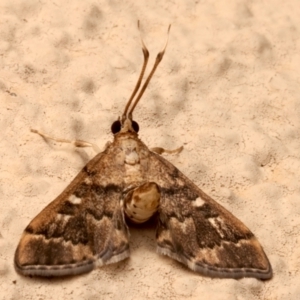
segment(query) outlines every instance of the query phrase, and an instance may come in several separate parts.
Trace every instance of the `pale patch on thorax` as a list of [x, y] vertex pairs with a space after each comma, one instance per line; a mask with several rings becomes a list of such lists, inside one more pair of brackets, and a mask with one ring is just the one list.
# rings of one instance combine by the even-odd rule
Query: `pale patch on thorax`
[[137, 150], [127, 149], [125, 153], [125, 163], [129, 165], [134, 165], [139, 163], [139, 156], [137, 152], [135, 151]]

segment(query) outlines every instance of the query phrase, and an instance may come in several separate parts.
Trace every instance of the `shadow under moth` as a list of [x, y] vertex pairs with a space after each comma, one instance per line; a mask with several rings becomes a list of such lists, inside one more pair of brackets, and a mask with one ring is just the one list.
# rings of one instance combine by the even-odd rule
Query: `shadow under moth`
[[[147, 87], [156, 69], [164, 55], [168, 39], [162, 51], [158, 53], [153, 68], [140, 89], [150, 54], [141, 38], [144, 60], [138, 81], [121, 117], [113, 123], [111, 129], [114, 136], [113, 142], [107, 145], [104, 151], [96, 155], [81, 171], [60, 195], [37, 215], [25, 229], [15, 253], [14, 262], [16, 271], [24, 275], [43, 276], [48, 277], [74, 275], [90, 271], [96, 267], [124, 260], [130, 255], [128, 222], [142, 223], [154, 216], [157, 218], [157, 252], [175, 259], [195, 271], [207, 276], [223, 278], [231, 278], [254, 277], [260, 279], [270, 279], [272, 275], [272, 268], [261, 246], [255, 236], [244, 224], [195, 185], [174, 166], [160, 155], [166, 150], [159, 148], [149, 149], [138, 137], [139, 125], [133, 119], [133, 112]], [[76, 146], [83, 147], [92, 145], [82, 141], [74, 141]], [[38, 131], [33, 131], [49, 139]]]

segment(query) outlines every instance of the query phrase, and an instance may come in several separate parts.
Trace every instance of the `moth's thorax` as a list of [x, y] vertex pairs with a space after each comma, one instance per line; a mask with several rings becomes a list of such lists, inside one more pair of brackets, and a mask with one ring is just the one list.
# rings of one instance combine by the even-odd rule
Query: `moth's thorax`
[[136, 133], [125, 132], [127, 133], [119, 133], [115, 138], [113, 145], [114, 149], [117, 149], [115, 157], [116, 163], [122, 165], [123, 173], [123, 177], [122, 179], [126, 187], [134, 182], [143, 181], [143, 171], [141, 168], [141, 162], [146, 158], [148, 149], [146, 148], [147, 151], [143, 150], [143, 145], [141, 141], [137, 137]]
[[116, 153], [115, 158], [117, 164], [122, 165], [123, 171], [123, 181], [126, 187], [135, 182], [141, 182], [145, 181], [145, 177], [147, 166], [147, 159], [149, 155], [149, 151], [147, 147], [138, 138], [136, 133], [127, 132], [115, 135], [115, 139], [113, 143], [114, 153]]
[[121, 133], [115, 136], [115, 146], [117, 146], [119, 150], [118, 158], [124, 167], [124, 171], [125, 195], [123, 203], [126, 216], [134, 223], [141, 223], [145, 222], [155, 214], [159, 206], [160, 194], [159, 188], [155, 182], [147, 182], [147, 175], [149, 151], [147, 147], [139, 140], [136, 133], [127, 132], [125, 133]]

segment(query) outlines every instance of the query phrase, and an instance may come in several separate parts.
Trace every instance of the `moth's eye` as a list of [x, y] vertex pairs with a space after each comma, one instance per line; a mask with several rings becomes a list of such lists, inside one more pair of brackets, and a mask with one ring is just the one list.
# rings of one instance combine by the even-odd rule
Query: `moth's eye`
[[139, 130], [139, 126], [137, 122], [136, 121], [132, 121], [132, 127], [137, 134]]
[[111, 130], [113, 134], [114, 134], [118, 133], [121, 129], [121, 122], [118, 120], [114, 122], [113, 123], [111, 126]]

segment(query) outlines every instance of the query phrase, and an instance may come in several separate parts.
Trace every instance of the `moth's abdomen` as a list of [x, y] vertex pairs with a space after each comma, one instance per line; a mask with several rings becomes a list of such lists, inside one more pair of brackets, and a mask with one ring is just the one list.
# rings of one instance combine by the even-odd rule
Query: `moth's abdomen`
[[147, 182], [134, 189], [130, 190], [127, 194], [125, 198], [124, 205], [124, 210], [126, 215], [132, 222], [137, 223], [143, 223], [150, 219], [154, 215], [158, 209], [160, 200], [160, 192], [158, 187], [156, 183], [152, 182]]

